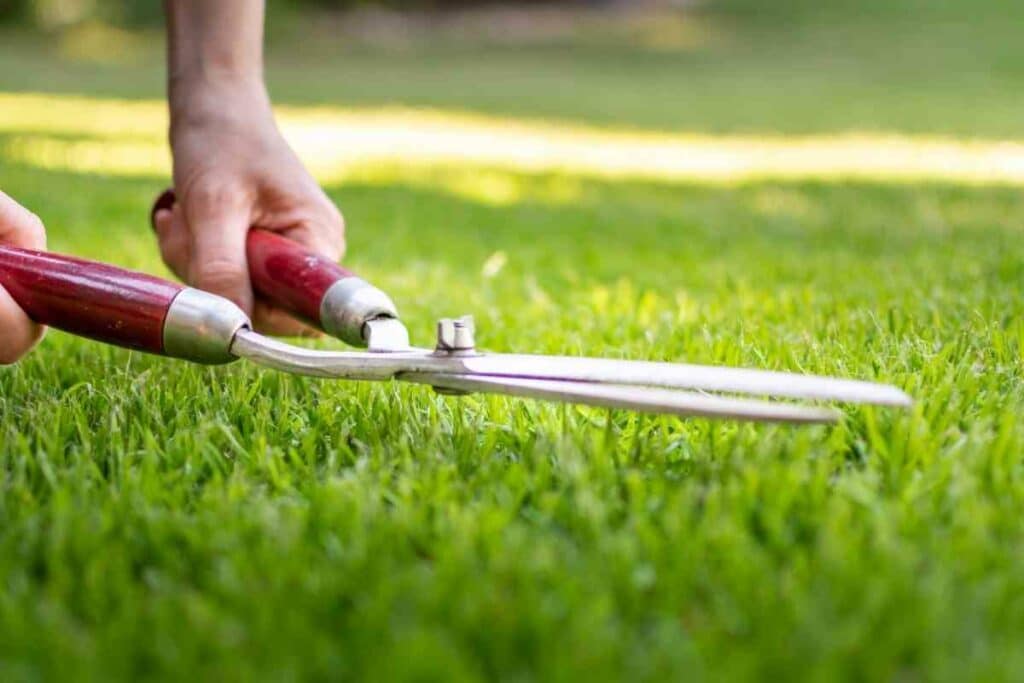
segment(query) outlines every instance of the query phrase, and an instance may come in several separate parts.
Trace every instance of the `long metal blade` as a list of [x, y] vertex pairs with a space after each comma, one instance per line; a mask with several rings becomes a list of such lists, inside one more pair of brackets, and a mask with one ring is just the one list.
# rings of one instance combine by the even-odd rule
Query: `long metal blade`
[[511, 354], [448, 355], [420, 349], [389, 353], [345, 352], [322, 351], [298, 347], [267, 338], [249, 330], [239, 330], [231, 347], [233, 354], [276, 369], [313, 376], [362, 380], [385, 380], [403, 373], [492, 377], [506, 380], [515, 378], [705, 391], [800, 399], [822, 400], [897, 406], [909, 406], [912, 402], [907, 395], [893, 386], [859, 381], [772, 371], [661, 362]]
[[841, 413], [827, 408], [799, 406], [791, 404], [721, 397], [681, 391], [608, 384], [592, 384], [568, 381], [426, 373], [401, 373], [397, 379], [463, 392], [497, 393], [521, 397], [682, 416], [749, 420], [768, 422], [811, 423], [830, 423], [839, 419]]
[[909, 406], [913, 402], [905, 393], [893, 386], [860, 381], [782, 372], [674, 363], [587, 358], [525, 355], [488, 354], [460, 359], [466, 372], [472, 374], [543, 379], [567, 379], [584, 382], [634, 385], [791, 398], [900, 406]]

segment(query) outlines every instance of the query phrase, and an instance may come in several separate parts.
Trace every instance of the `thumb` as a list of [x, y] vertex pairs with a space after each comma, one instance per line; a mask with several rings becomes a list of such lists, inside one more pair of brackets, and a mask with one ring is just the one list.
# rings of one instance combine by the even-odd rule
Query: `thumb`
[[[32, 322], [2, 285], [0, 285], [0, 365], [12, 364], [37, 343], [43, 334], [44, 328]], [[0, 246], [5, 244], [32, 249], [45, 249], [46, 237], [43, 225], [37, 217], [0, 191]]]
[[244, 202], [219, 195], [199, 194], [196, 199], [184, 198], [183, 206], [185, 218], [188, 225], [190, 241], [189, 247], [190, 257], [187, 280], [195, 287], [230, 299], [251, 315], [253, 308], [253, 294], [249, 277], [245, 247], [247, 234], [250, 227], [250, 211]]

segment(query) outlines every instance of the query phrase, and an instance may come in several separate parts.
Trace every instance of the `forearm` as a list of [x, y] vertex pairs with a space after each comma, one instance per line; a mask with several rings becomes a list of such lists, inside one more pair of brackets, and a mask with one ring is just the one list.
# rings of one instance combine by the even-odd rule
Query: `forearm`
[[263, 70], [262, 47], [264, 12], [264, 0], [165, 0], [168, 41], [168, 93], [172, 119], [206, 108], [204, 93], [212, 88], [263, 93]]
[[262, 75], [263, 0], [165, 0], [168, 30], [168, 59], [171, 149], [173, 160], [173, 182], [177, 201], [173, 209], [161, 209], [154, 214], [154, 223], [164, 261], [182, 278], [196, 287], [231, 299], [251, 315], [256, 328], [284, 334], [305, 333], [308, 329], [283, 311], [257, 301], [251, 285], [246, 250], [247, 235], [253, 227], [278, 232], [335, 261], [344, 250], [344, 224], [340, 213], [312, 178], [277, 129]]

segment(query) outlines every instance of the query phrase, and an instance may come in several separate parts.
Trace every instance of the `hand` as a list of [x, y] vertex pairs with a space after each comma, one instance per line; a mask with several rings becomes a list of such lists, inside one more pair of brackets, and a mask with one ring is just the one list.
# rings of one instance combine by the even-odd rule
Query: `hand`
[[[43, 336], [44, 328], [32, 322], [16, 303], [6, 290], [0, 285], [0, 365], [14, 363], [32, 348]], [[39, 250], [46, 249], [46, 240], [45, 229], [39, 218], [0, 191], [0, 245], [5, 245]]]
[[231, 82], [216, 84], [205, 82], [175, 89], [171, 104], [171, 141], [177, 202], [173, 210], [158, 211], [154, 219], [163, 259], [176, 274], [195, 287], [227, 297], [249, 313], [257, 329], [274, 334], [290, 335], [311, 333], [311, 329], [281, 311], [255, 299], [249, 279], [245, 248], [246, 235], [252, 227], [276, 231], [331, 259], [338, 260], [344, 252], [344, 225], [342, 216], [284, 141], [273, 119], [269, 99], [261, 83]]

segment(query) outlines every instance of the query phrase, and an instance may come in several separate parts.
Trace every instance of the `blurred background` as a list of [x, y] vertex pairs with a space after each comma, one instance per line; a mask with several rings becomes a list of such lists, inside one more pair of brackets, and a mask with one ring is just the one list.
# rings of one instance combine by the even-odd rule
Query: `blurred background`
[[[854, 130], [964, 136], [1014, 137], [1024, 128], [1024, 41], [1019, 40], [1024, 4], [1010, 0], [633, 0], [529, 1], [490, 3], [473, 0], [271, 0], [268, 5], [268, 74], [273, 93], [280, 102], [429, 107], [660, 130], [762, 133], [816, 133]], [[56, 91], [159, 98], [163, 88], [160, 2], [121, 0], [0, 0], [0, 90]]]
[[[357, 185], [427, 189], [487, 206], [513, 206], [528, 199], [566, 204], [580, 195], [583, 180], [596, 177], [661, 182], [731, 183], [754, 180], [993, 183], [1019, 185], [1024, 178], [1024, 40], [1024, 3], [1007, 0], [633, 0], [482, 2], [474, 0], [270, 0], [267, 21], [267, 79], [285, 134], [321, 182], [333, 192]], [[169, 175], [165, 113], [162, 15], [159, 2], [118, 0], [0, 0], [0, 179], [12, 192], [36, 189], [33, 173], [61, 173], [85, 183], [100, 177], [142, 183], [147, 195]], [[55, 245], [90, 250], [92, 244], [66, 245], [58, 228]], [[556, 173], [559, 177], [530, 180], [523, 173]]]
[[[285, 136], [350, 218], [351, 256], [386, 269], [408, 261], [405, 227], [432, 222], [442, 236], [452, 214], [425, 215], [424, 196], [437, 196], [496, 213], [481, 225], [512, 224], [529, 205], [542, 212], [530, 220], [576, 241], [551, 211], [594, 203], [582, 224], [594, 227], [608, 215], [608, 181], [659, 183], [675, 203], [686, 183], [719, 190], [745, 182], [849, 182], [1018, 186], [1024, 182], [1024, 43], [1024, 3], [1007, 0], [664, 0], [488, 3], [471, 0], [269, 0], [267, 23], [267, 79]], [[160, 2], [122, 0], [0, 0], [0, 186], [45, 215], [54, 248], [113, 258], [139, 268], [160, 268], [148, 234], [135, 229], [143, 208], [170, 175], [164, 96], [164, 43]], [[758, 215], [789, 217], [796, 231], [810, 215], [805, 205], [774, 196], [755, 202]], [[107, 254], [96, 226], [124, 223], [123, 254]], [[619, 184], [615, 191], [630, 197], [626, 217], [638, 216], [651, 207], [644, 192]], [[618, 277], [622, 270], [596, 255], [588, 266], [595, 277]], [[495, 234], [481, 234], [481, 262], [507, 246]], [[536, 249], [539, 258], [554, 259], [551, 237], [540, 243], [524, 238], [516, 248]], [[363, 197], [387, 195], [387, 213], [362, 208]], [[724, 218], [706, 214], [698, 222], [721, 231]], [[652, 240], [663, 243], [665, 231], [652, 224]], [[815, 214], [830, 231], [837, 220]]]

